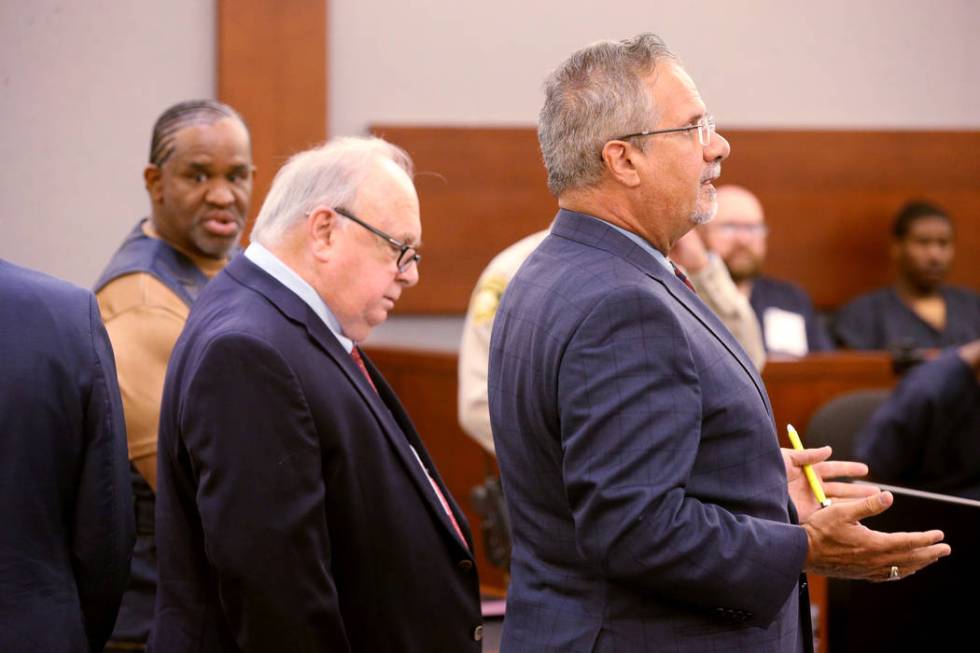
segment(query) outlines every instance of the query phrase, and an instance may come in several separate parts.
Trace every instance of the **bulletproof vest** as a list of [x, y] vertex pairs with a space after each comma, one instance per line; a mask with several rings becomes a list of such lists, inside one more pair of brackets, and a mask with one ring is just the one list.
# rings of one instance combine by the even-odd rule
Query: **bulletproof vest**
[[[114, 279], [133, 273], [144, 273], [152, 275], [178, 296], [189, 308], [209, 279], [189, 258], [162, 240], [149, 237], [142, 231], [146, 218], [138, 222], [108, 263], [95, 285], [94, 291], [98, 292]], [[154, 531], [154, 493], [142, 476], [131, 466], [137, 530], [138, 534], [152, 535]]]
[[[155, 507], [155, 495], [151, 487], [131, 463], [130, 468], [133, 492], [137, 539], [131, 563], [130, 576], [111, 638], [115, 644], [146, 643], [151, 625], [157, 581], [154, 511]], [[115, 279], [132, 273], [146, 273], [158, 279], [190, 308], [209, 278], [196, 267], [190, 259], [162, 240], [147, 236], [143, 231], [144, 218], [129, 233], [100, 276], [94, 287], [96, 293]]]
[[132, 273], [146, 273], [155, 277], [178, 296], [189, 308], [208, 280], [207, 276], [197, 268], [189, 258], [162, 240], [147, 236], [143, 231], [144, 218], [132, 230], [109, 262], [94, 286], [94, 292], [98, 292], [114, 279]]

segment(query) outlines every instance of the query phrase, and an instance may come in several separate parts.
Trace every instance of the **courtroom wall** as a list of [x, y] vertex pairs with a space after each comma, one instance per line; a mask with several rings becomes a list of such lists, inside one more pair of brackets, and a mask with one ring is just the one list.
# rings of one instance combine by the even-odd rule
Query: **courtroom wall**
[[827, 0], [817, 3], [800, 0], [703, 0], [699, 2], [629, 0], [601, 4], [588, 0], [498, 0], [490, 2], [443, 0], [361, 0], [330, 3], [330, 127], [333, 134], [363, 133], [367, 124], [488, 125], [525, 125], [534, 123], [541, 103], [541, 82], [548, 72], [573, 50], [600, 38], [625, 38], [643, 30], [657, 32], [681, 56], [722, 128], [764, 128], [901, 129], [980, 128], [980, 85], [976, 84], [975, 62], [980, 60], [980, 42], [974, 36], [980, 21], [980, 3], [969, 0]]
[[162, 109], [177, 101], [197, 97], [215, 97], [215, 10], [209, 0], [169, 0], [165, 2], [122, 2], [114, 0], [3, 0], [0, 10], [0, 256], [89, 287], [137, 217], [147, 215], [149, 207], [141, 172], [147, 160], [152, 124]]
[[[798, 0], [707, 0], [697, 3], [626, 0], [600, 6], [587, 0], [478, 2], [474, 0], [333, 0], [328, 3], [328, 112], [330, 134], [364, 133], [369, 124], [533, 125], [540, 103], [540, 83], [550, 69], [573, 49], [598, 38], [620, 38], [646, 29], [660, 32], [683, 58], [723, 128], [936, 129], [980, 129], [980, 90], [971, 67], [980, 57], [980, 45], [971, 35], [980, 21], [980, 4], [967, 0], [888, 0], [805, 2]], [[175, 0], [165, 3], [64, 0], [3, 0], [0, 9], [0, 256], [88, 286], [133, 220], [148, 210], [141, 177], [152, 122], [162, 108], [178, 99], [215, 95], [215, 5], [211, 0]]]

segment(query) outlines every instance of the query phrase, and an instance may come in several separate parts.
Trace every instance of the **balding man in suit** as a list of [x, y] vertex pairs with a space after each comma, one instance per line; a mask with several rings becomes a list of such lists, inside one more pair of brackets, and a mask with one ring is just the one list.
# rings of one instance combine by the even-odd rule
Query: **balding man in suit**
[[482, 631], [477, 579], [468, 527], [398, 399], [357, 345], [385, 320], [403, 291], [417, 283], [421, 225], [408, 155], [381, 139], [338, 139], [295, 156], [278, 172], [258, 217], [250, 246], [201, 292], [170, 361], [163, 398], [158, 465], [159, 590], [151, 643], [153, 650], [185, 652], [264, 651], [479, 652]]

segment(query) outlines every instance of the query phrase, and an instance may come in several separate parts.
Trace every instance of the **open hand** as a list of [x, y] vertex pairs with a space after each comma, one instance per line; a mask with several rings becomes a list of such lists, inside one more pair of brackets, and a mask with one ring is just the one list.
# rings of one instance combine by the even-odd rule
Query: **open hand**
[[881, 513], [893, 504], [894, 498], [890, 492], [881, 492], [861, 500], [842, 501], [815, 512], [803, 526], [807, 534], [809, 545], [805, 570], [830, 577], [884, 581], [905, 577], [949, 554], [951, 550], [948, 544], [941, 543], [944, 535], [941, 531], [883, 533], [869, 529], [861, 524], [859, 520]]

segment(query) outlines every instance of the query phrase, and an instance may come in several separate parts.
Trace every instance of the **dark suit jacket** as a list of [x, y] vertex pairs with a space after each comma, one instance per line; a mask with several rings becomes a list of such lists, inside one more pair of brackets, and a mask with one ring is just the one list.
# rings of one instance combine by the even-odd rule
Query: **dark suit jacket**
[[497, 313], [491, 343], [489, 397], [494, 438], [513, 529], [512, 573], [503, 637], [503, 652], [642, 651], [794, 651], [810, 636], [801, 625], [798, 584], [807, 549], [805, 532], [791, 523], [784, 468], [764, 387], [748, 357], [711, 311], [667, 269], [629, 239], [599, 219], [562, 210], [548, 237], [525, 263], [507, 289]]
[[[412, 452], [410, 442], [449, 498], [414, 427], [383, 378], [369, 364], [379, 397], [329, 329], [299, 297], [241, 255], [207, 285], [196, 302], [169, 364], [162, 405], [158, 461], [157, 529], [159, 584], [151, 648], [158, 653], [212, 651], [347, 651], [384, 652], [480, 651], [473, 632], [481, 622], [476, 571], [469, 551], [458, 538]], [[450, 497], [454, 514], [469, 539], [465, 518]]]
[[51, 277], [0, 261], [0, 651], [61, 652], [100, 651], [111, 631], [128, 574], [134, 531], [124, 420], [111, 348], [93, 294]]

